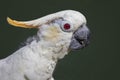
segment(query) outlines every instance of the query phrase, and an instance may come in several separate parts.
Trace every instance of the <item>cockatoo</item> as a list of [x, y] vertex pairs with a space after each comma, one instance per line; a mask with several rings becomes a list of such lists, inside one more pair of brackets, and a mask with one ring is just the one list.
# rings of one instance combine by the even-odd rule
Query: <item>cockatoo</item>
[[71, 10], [65, 10], [63, 11], [57, 12], [46, 16], [44, 17], [29, 21], [20, 21], [12, 20], [12, 19], [8, 17], [7, 19], [8, 23], [12, 25], [17, 27], [28, 28], [37, 28], [38, 30], [37, 34], [31, 38], [28, 38], [26, 45], [15, 52], [11, 55], [4, 59], [0, 60], [0, 80], [54, 80], [54, 78], [52, 76], [54, 70], [57, 62], [58, 60], [63, 58], [64, 56], [68, 54], [69, 51], [74, 50], [78, 50], [85, 47], [89, 42], [89, 37], [90, 31], [86, 25], [86, 20], [85, 16], [81, 13], [77, 11]]

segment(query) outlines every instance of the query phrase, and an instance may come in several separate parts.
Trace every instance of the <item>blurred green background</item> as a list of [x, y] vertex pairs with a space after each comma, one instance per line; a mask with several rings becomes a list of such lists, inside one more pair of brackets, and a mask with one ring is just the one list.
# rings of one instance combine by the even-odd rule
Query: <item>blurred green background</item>
[[71, 9], [76, 10], [82, 12], [86, 17], [88, 22], [87, 26], [88, 25], [92, 33], [92, 36], [90, 45], [84, 49], [79, 51], [74, 51], [72, 52], [63, 59], [59, 61], [55, 70], [54, 73], [55, 80], [120, 80], [120, 49], [119, 45], [120, 37], [120, 5], [120, 0], [0, 0], [0, 59], [7, 57], [18, 49], [19, 49], [21, 43], [26, 40], [27, 37], [31, 36], [36, 33], [37, 30], [33, 29], [26, 29], [13, 27], [7, 23], [6, 18], [8, 16], [14, 19], [19, 20], [30, 20], [38, 18], [44, 16], [48, 14], [67, 9]]

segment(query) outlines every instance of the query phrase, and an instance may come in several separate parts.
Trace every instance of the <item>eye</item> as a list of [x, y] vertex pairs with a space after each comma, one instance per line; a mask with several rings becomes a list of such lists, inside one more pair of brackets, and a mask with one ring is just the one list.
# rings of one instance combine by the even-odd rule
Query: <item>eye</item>
[[69, 22], [66, 21], [62, 23], [61, 27], [63, 31], [67, 31], [68, 32], [72, 31], [73, 27], [73, 25]]
[[71, 25], [69, 23], [65, 23], [67, 24], [64, 24], [64, 29], [67, 30], [71, 28]]

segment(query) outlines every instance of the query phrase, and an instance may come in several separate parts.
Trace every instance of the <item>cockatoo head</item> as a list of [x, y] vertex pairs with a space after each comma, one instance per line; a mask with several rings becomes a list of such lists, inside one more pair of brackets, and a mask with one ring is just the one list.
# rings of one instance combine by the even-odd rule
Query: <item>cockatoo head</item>
[[45, 41], [50, 43], [49, 44], [59, 45], [62, 46], [66, 46], [66, 48], [71, 50], [75, 50], [83, 48], [87, 45], [88, 45], [89, 41], [89, 36], [90, 32], [87, 26], [86, 25], [86, 19], [80, 12], [72, 10], [64, 10], [66, 11], [62, 11], [48, 15], [44, 17], [34, 20], [28, 21], [19, 21], [13, 20], [9, 18], [7, 18], [8, 22], [12, 25], [19, 27], [28, 28], [38, 28], [38, 36], [39, 36], [41, 41]]

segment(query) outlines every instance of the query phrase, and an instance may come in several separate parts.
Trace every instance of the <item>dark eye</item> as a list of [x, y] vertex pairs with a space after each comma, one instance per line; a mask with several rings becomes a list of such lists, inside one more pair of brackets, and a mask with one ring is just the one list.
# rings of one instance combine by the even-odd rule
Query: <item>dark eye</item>
[[69, 23], [65, 23], [67, 24], [64, 24], [64, 29], [67, 30], [71, 28], [71, 25]]
[[73, 30], [73, 26], [70, 22], [66, 21], [64, 21], [61, 26], [62, 30], [68, 32], [72, 31]]

